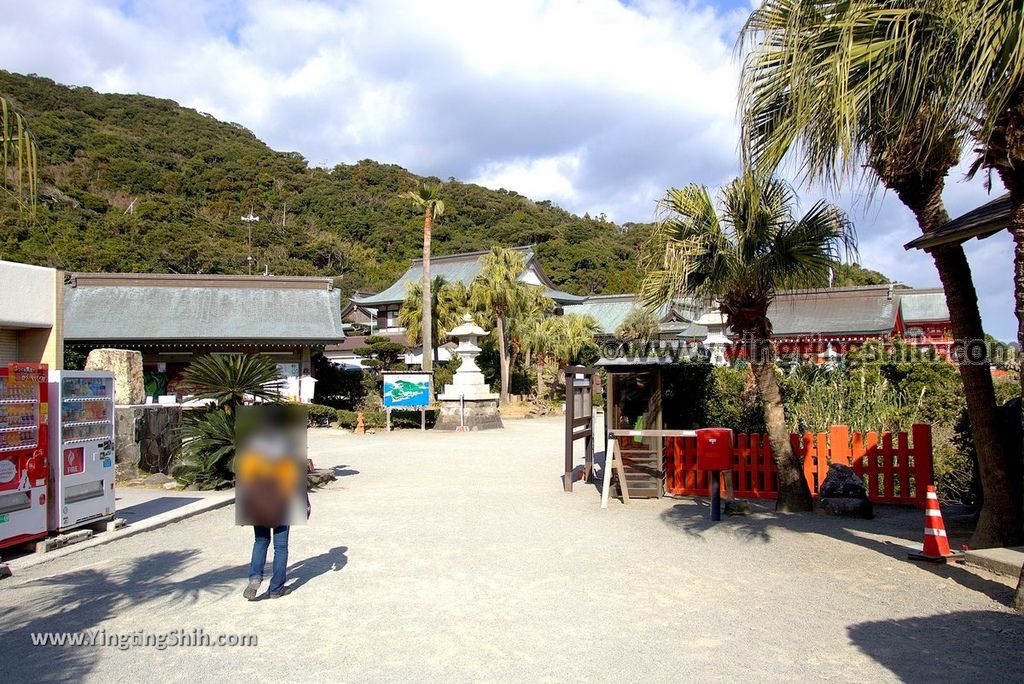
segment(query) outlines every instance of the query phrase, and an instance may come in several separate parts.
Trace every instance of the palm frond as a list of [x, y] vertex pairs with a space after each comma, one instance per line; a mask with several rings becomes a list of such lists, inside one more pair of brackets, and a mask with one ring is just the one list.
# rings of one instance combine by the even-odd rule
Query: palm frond
[[269, 357], [258, 354], [213, 354], [195, 358], [183, 375], [183, 390], [194, 394], [197, 399], [212, 399], [220, 406], [232, 408], [243, 403], [248, 397], [269, 401], [276, 401], [280, 399], [281, 378], [276, 365]]

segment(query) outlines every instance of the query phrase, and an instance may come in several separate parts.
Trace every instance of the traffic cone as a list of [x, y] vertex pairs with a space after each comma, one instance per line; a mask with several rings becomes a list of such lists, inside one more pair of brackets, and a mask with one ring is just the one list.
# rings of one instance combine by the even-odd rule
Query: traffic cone
[[935, 487], [930, 484], [927, 488], [925, 514], [923, 547], [921, 552], [908, 554], [908, 559], [926, 561], [938, 563], [945, 563], [948, 558], [959, 558], [963, 556], [963, 552], [955, 552], [950, 549], [940, 509]]

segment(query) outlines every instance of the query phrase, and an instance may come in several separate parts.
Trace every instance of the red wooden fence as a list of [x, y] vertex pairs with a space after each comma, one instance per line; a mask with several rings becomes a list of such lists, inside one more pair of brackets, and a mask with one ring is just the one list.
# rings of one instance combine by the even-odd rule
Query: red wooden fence
[[[848, 426], [833, 426], [828, 432], [791, 434], [791, 442], [796, 453], [802, 457], [806, 476], [812, 495], [816, 496], [831, 463], [850, 465], [856, 473], [864, 479], [869, 498], [875, 503], [924, 505], [926, 488], [933, 480], [931, 425], [917, 424], [911, 427], [912, 445], [906, 432], [892, 433], [850, 433]], [[777, 494], [777, 470], [773, 460], [767, 434], [740, 434], [734, 436], [732, 476], [735, 495], [741, 498], [775, 498]], [[709, 495], [709, 475], [696, 467], [696, 438], [666, 437], [664, 443], [665, 486], [667, 494], [705, 496]]]

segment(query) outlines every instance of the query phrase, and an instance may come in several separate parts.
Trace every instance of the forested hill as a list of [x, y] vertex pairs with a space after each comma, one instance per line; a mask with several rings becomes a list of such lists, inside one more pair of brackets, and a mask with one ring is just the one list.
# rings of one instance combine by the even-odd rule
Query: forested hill
[[[400, 193], [413, 187], [419, 177], [400, 167], [367, 160], [330, 169], [311, 168], [301, 154], [274, 151], [241, 125], [223, 122], [168, 100], [139, 95], [100, 94], [88, 88], [63, 86], [47, 79], [0, 72], [0, 91], [28, 121], [37, 142], [41, 180], [40, 203], [33, 219], [17, 212], [9, 198], [0, 199], [0, 258], [82, 271], [209, 273], [246, 273], [248, 266], [250, 226], [254, 269], [277, 275], [333, 275], [346, 295], [356, 288], [370, 290], [387, 286], [422, 249], [422, 217]], [[534, 244], [546, 272], [564, 289], [580, 294], [634, 291], [639, 281], [638, 254], [651, 229], [641, 224], [620, 225], [587, 216], [579, 217], [547, 202], [536, 202], [510, 191], [492, 190], [450, 179], [442, 190], [447, 212], [434, 231], [434, 253], [442, 255], [502, 246]], [[854, 269], [842, 281], [874, 280], [876, 275]], [[261, 221], [245, 224], [239, 218], [251, 210]]]

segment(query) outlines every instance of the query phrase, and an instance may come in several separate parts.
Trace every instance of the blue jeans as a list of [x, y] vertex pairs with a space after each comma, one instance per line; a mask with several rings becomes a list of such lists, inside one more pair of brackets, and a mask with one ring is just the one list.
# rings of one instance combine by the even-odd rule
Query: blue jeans
[[[273, 593], [279, 591], [285, 583], [288, 557], [288, 539], [289, 527], [286, 525], [273, 528], [273, 540], [274, 554], [272, 566], [272, 576], [269, 591]], [[271, 527], [254, 526], [255, 538], [250, 566], [249, 575], [250, 580], [262, 580], [271, 539]]]

